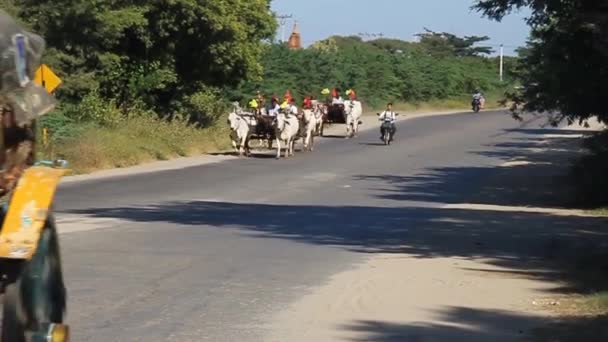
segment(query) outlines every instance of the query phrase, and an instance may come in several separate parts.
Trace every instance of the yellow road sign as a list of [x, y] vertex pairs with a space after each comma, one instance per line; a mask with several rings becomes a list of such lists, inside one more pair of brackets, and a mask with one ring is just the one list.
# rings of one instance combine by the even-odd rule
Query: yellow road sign
[[47, 65], [43, 64], [36, 70], [34, 82], [44, 87], [50, 94], [63, 82]]

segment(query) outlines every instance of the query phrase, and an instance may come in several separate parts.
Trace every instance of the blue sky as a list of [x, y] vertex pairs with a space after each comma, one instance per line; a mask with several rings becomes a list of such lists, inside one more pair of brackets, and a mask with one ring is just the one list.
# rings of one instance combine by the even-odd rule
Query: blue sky
[[[361, 33], [382, 34], [386, 37], [414, 40], [414, 33], [422, 32], [424, 27], [440, 32], [444, 31], [460, 35], [488, 35], [491, 39], [488, 44], [505, 44], [505, 54], [512, 54], [515, 47], [523, 45], [530, 31], [523, 19], [529, 12], [522, 12], [512, 14], [499, 23], [482, 18], [480, 14], [469, 9], [474, 0], [306, 0], [272, 0], [272, 9], [279, 14], [292, 14], [299, 22], [302, 35], [302, 40], [305, 45], [332, 35], [351, 35]], [[291, 18], [287, 21], [285, 33], [286, 39], [291, 32], [293, 22]], [[282, 34], [279, 30], [278, 34], [279, 40]]]

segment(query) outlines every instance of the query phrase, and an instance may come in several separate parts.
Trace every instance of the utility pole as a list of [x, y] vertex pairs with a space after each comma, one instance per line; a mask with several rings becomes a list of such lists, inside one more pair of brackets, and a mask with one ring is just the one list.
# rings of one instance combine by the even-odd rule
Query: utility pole
[[287, 21], [287, 19], [289, 19], [293, 18], [293, 15], [291, 14], [287, 15], [281, 15], [277, 16], [278, 21], [281, 28], [281, 42], [285, 42], [285, 25]]
[[504, 59], [503, 61], [504, 51], [503, 44], [500, 44], [500, 65], [499, 69], [500, 81], [503, 82], [503, 65]]

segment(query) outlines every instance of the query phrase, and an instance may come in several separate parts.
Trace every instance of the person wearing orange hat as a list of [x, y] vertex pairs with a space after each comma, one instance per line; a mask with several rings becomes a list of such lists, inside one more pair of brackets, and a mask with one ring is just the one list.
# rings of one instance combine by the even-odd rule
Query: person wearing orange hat
[[291, 103], [290, 102], [293, 98], [292, 94], [291, 94], [290, 90], [287, 90], [284, 96], [284, 99], [287, 103]]
[[350, 100], [353, 101], [357, 100], [356, 92], [351, 88], [352, 89], [347, 90], [346, 95], [348, 95]]

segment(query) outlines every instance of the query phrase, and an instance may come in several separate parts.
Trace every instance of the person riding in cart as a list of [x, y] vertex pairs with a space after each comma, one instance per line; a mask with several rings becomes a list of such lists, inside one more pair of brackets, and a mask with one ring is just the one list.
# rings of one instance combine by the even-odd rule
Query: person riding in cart
[[259, 89], [256, 93], [256, 101], [258, 102], [259, 106], [259, 108], [264, 108], [266, 104], [266, 100], [265, 97]]
[[328, 105], [331, 103], [332, 99], [331, 94], [331, 90], [330, 92], [329, 88], [325, 88], [321, 91], [321, 96], [322, 94], [325, 99], [325, 104]]
[[352, 101], [356, 101], [357, 99], [356, 93], [352, 88], [346, 91], [346, 95], [350, 97], [348, 98]]
[[258, 101], [254, 98], [255, 99], [250, 100], [248, 104], [249, 108], [251, 108], [253, 112], [253, 113], [257, 115], [259, 110], [259, 105]]
[[302, 108], [307, 110], [311, 110], [313, 109], [313, 105], [312, 96], [311, 97], [310, 95], [305, 97], [303, 103]]
[[290, 90], [287, 90], [285, 94], [284, 95], [284, 99], [288, 104], [293, 99], [293, 95], [292, 95]]
[[334, 88], [332, 92], [332, 105], [343, 105], [344, 103], [344, 101], [340, 93], [339, 89], [335, 88]]
[[274, 97], [273, 97], [271, 101], [271, 105], [269, 110], [268, 111], [268, 115], [274, 117], [280, 112], [281, 108], [281, 107], [279, 104], [278, 98]]

